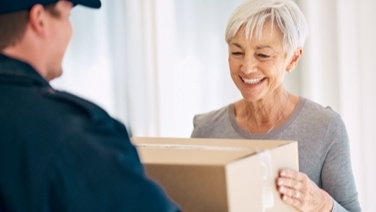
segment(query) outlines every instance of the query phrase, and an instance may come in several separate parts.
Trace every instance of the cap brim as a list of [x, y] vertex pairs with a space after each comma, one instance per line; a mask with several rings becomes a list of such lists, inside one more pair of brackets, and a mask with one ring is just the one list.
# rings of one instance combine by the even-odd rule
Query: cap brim
[[69, 0], [75, 5], [82, 5], [88, 7], [97, 9], [101, 7], [101, 1], [99, 0]]

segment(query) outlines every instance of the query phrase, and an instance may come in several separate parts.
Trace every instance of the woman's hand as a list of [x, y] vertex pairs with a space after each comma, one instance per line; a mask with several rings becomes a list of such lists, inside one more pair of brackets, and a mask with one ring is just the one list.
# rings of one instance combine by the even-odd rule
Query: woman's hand
[[281, 195], [282, 200], [288, 204], [296, 208], [301, 211], [308, 212], [330, 212], [333, 207], [333, 201], [330, 195], [320, 188], [312, 181], [309, 178], [306, 174], [297, 171], [286, 169], [280, 171], [279, 176], [276, 180], [277, 188]]

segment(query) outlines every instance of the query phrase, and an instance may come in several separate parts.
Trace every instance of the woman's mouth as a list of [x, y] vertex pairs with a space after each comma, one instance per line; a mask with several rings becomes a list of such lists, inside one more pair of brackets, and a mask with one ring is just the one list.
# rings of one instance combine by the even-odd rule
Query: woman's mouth
[[247, 84], [254, 85], [259, 83], [263, 81], [265, 78], [253, 78], [249, 79], [241, 77], [242, 81]]

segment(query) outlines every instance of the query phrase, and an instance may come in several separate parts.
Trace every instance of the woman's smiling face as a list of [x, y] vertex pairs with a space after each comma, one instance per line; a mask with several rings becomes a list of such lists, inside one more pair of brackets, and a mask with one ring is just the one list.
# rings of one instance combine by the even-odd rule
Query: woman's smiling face
[[269, 20], [264, 25], [262, 32], [262, 36], [258, 40], [255, 36], [248, 38], [242, 27], [233, 38], [229, 41], [229, 65], [232, 79], [244, 98], [249, 101], [255, 101], [263, 99], [271, 94], [278, 89], [283, 87], [283, 80], [286, 72], [292, 69], [294, 64], [292, 59], [287, 57], [287, 55], [283, 48], [282, 42], [283, 36], [280, 30], [275, 24], [272, 26]]

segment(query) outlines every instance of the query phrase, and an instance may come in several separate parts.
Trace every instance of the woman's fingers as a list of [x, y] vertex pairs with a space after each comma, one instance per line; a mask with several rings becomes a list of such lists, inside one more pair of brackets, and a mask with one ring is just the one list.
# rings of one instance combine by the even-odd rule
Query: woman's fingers
[[283, 201], [292, 206], [302, 211], [323, 211], [323, 209], [332, 208], [333, 206], [332, 197], [324, 191], [318, 187], [315, 183], [310, 180], [306, 174], [297, 171], [285, 169], [280, 171], [279, 176], [276, 180], [277, 188], [280, 194]]
[[286, 187], [297, 190], [303, 190], [303, 188], [304, 186], [302, 181], [294, 180], [296, 179], [286, 178], [281, 178], [281, 177], [277, 179], [277, 185], [280, 186]]

